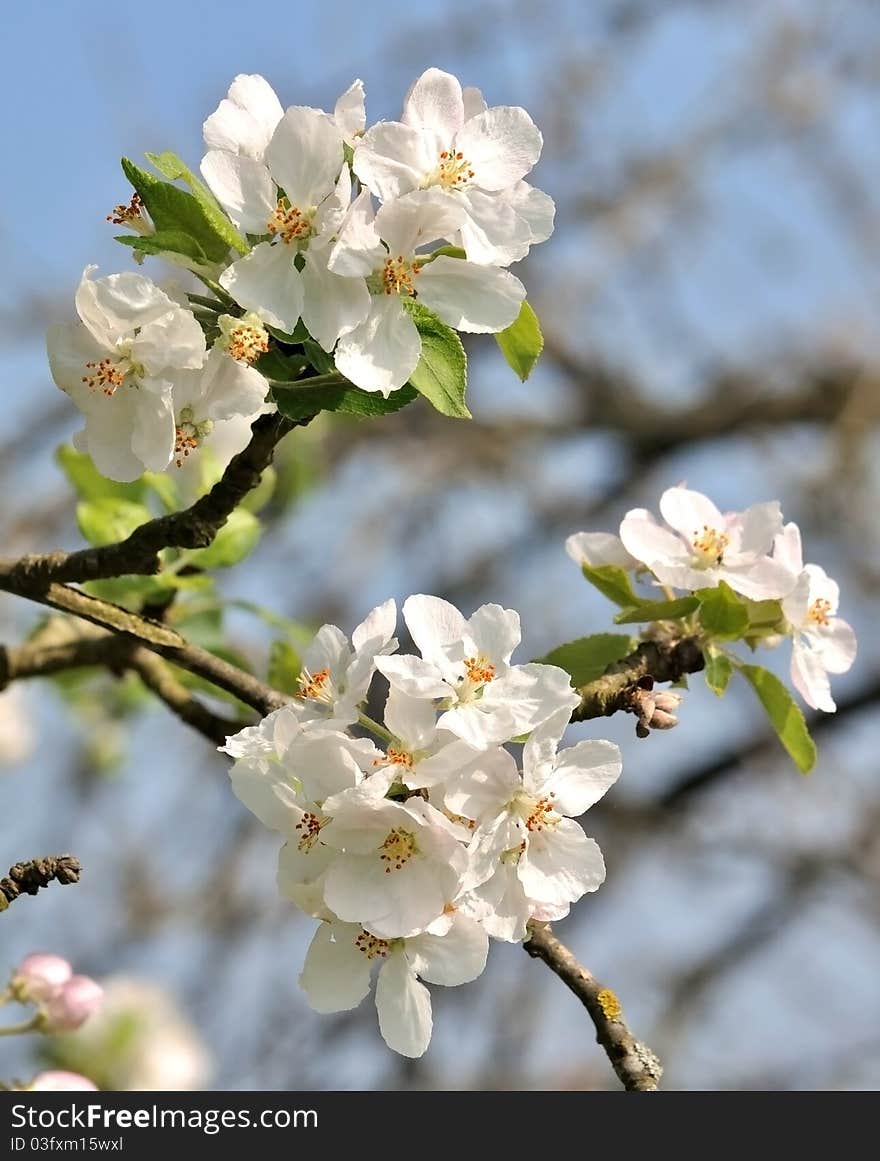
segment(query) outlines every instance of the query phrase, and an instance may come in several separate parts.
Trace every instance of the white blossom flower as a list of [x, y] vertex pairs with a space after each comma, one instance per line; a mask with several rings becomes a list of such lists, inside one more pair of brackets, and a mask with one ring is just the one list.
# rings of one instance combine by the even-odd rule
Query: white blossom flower
[[520, 188], [523, 178], [539, 160], [543, 137], [524, 109], [517, 107], [486, 107], [478, 90], [463, 91], [456, 77], [432, 67], [417, 79], [406, 98], [401, 122], [381, 122], [368, 130], [354, 151], [353, 168], [359, 179], [385, 203], [416, 191], [435, 190], [456, 203], [463, 212], [458, 234], [471, 262], [506, 265], [523, 257], [532, 242], [547, 237], [552, 229], [552, 201], [539, 191]]
[[0, 767], [11, 767], [25, 762], [34, 749], [34, 734], [29, 705], [21, 687], [13, 686], [0, 693]]
[[610, 741], [586, 740], [557, 753], [557, 747], [570, 718], [564, 709], [532, 733], [524, 748], [521, 778], [513, 758], [503, 750], [473, 778], [463, 780], [445, 795], [448, 809], [480, 822], [473, 839], [472, 881], [479, 899], [492, 904], [492, 919], [484, 921], [488, 931], [497, 938], [518, 941], [525, 937], [525, 924], [538, 907], [566, 910], [571, 903], [600, 886], [606, 874], [600, 849], [573, 819], [592, 807], [619, 777], [621, 766], [620, 749]]
[[98, 1091], [97, 1086], [90, 1080], [81, 1074], [60, 1070], [46, 1070], [37, 1075], [23, 1091]]
[[370, 295], [362, 278], [343, 278], [328, 269], [326, 251], [348, 208], [351, 197], [351, 178], [344, 157], [342, 133], [331, 117], [316, 108], [292, 107], [280, 119], [261, 159], [222, 150], [210, 150], [202, 160], [201, 171], [210, 188], [238, 227], [259, 240], [250, 253], [231, 264], [220, 277], [220, 283], [240, 305], [256, 313], [262, 320], [286, 333], [292, 332], [300, 318], [325, 350], [331, 351], [338, 338], [361, 323], [370, 309]]
[[333, 913], [347, 922], [357, 922], [381, 938], [405, 937], [425, 930], [457, 895], [469, 860], [460, 840], [463, 833], [440, 812], [418, 796], [401, 803], [376, 796], [368, 784], [338, 794], [326, 800], [323, 808], [332, 818], [321, 834], [322, 841], [338, 851], [324, 879], [324, 900]]
[[510, 666], [510, 659], [521, 638], [518, 614], [495, 605], [483, 605], [467, 621], [455, 607], [439, 598], [419, 594], [408, 598], [402, 610], [412, 638], [422, 657], [397, 655], [377, 657], [376, 666], [395, 688], [416, 698], [440, 699], [443, 711], [436, 725], [455, 734], [475, 749], [483, 750], [531, 731], [559, 708], [572, 709], [579, 702], [566, 673], [557, 667], [538, 664]]
[[350, 645], [345, 634], [334, 625], [324, 624], [303, 654], [304, 667], [300, 680], [299, 701], [295, 709], [302, 721], [321, 720], [334, 723], [337, 728], [352, 724], [357, 720], [360, 705], [366, 697], [376, 666], [376, 658], [397, 649], [397, 640], [393, 635], [396, 627], [397, 611], [395, 601], [388, 600], [371, 611], [353, 632]]
[[370, 310], [364, 321], [341, 338], [336, 354], [336, 367], [362, 389], [387, 394], [406, 383], [419, 362], [422, 344], [415, 324], [404, 308], [404, 300], [417, 299], [451, 327], [464, 332], [489, 333], [502, 330], [516, 320], [526, 290], [510, 272], [443, 255], [433, 258], [417, 248], [452, 234], [464, 218], [459, 206], [433, 192], [409, 196], [382, 206], [373, 218], [368, 194], [362, 193], [355, 202], [329, 255], [329, 268], [338, 275], [365, 278], [372, 296]]
[[[627, 551], [619, 537], [613, 534], [602, 532], [581, 532], [569, 536], [565, 542], [566, 553], [577, 565], [590, 567], [615, 566], [629, 571], [641, 567], [640, 563]], [[645, 510], [634, 510], [628, 514], [632, 516], [635, 512], [649, 516]]]
[[79, 450], [89, 453], [101, 473], [120, 482], [136, 479], [146, 470], [162, 471], [169, 465], [176, 441], [172, 389], [181, 372], [199, 369], [205, 361], [205, 337], [194, 317], [143, 275], [127, 272], [92, 280], [93, 267], [86, 268], [76, 294], [76, 308], [82, 323], [52, 327], [48, 336], [48, 355], [53, 378], [85, 415], [85, 429], [73, 439]]
[[431, 995], [420, 981], [452, 987], [475, 980], [485, 968], [488, 950], [488, 935], [475, 921], [456, 913], [443, 936], [424, 933], [409, 938], [388, 940], [373, 935], [359, 925], [330, 920], [322, 923], [311, 942], [299, 981], [313, 1009], [323, 1013], [349, 1010], [357, 1006], [369, 992], [372, 966], [380, 962], [376, 988], [376, 1002], [381, 1033], [390, 1048], [407, 1057], [420, 1057], [428, 1047], [432, 1031]]
[[788, 622], [793, 640], [790, 672], [793, 684], [810, 707], [827, 712], [834, 712], [837, 708], [830, 691], [829, 673], [838, 674], [848, 671], [856, 658], [857, 644], [854, 629], [837, 614], [839, 603], [839, 586], [821, 567], [813, 564], [804, 565], [800, 530], [796, 524], [790, 522], [776, 538], [774, 557], [798, 578], [793, 589], [782, 601], [783, 612]]
[[783, 526], [779, 502], [757, 504], [740, 513], [722, 514], [704, 494], [681, 487], [673, 487], [664, 492], [660, 501], [661, 514], [670, 528], [663, 527], [644, 509], [631, 510], [621, 524], [620, 535], [624, 548], [647, 567], [662, 584], [689, 591], [716, 586], [722, 581], [747, 598], [758, 600], [783, 597], [791, 588], [795, 580], [784, 566], [770, 557], [774, 539]]

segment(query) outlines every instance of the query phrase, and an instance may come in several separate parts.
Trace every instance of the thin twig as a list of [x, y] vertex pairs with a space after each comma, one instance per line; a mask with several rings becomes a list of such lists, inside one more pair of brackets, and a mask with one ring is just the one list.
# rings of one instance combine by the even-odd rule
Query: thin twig
[[9, 905], [23, 894], [34, 895], [54, 881], [63, 885], [79, 882], [81, 867], [79, 860], [70, 854], [46, 857], [15, 864], [10, 868], [8, 876], [0, 880], [0, 912], [5, 911]]
[[627, 1091], [657, 1091], [663, 1068], [656, 1056], [644, 1043], [637, 1040], [624, 1020], [621, 1005], [615, 993], [601, 985], [552, 932], [548, 925], [533, 922], [529, 924], [530, 934], [523, 946], [529, 955], [542, 960], [582, 1002], [595, 1025], [597, 1041], [605, 1051], [617, 1076]]

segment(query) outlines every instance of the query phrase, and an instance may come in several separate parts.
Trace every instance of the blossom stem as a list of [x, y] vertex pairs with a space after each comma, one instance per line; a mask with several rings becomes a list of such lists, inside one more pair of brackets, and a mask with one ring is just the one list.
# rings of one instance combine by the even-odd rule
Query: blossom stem
[[220, 302], [220, 306], [231, 306], [235, 305], [234, 300], [223, 288], [219, 283], [203, 274], [195, 274], [199, 279], [216, 297]]
[[392, 734], [386, 729], [367, 715], [362, 712], [359, 716], [359, 724], [370, 731], [377, 737], [387, 744], [391, 744], [396, 740]]
[[350, 381], [340, 373], [335, 372], [327, 374], [310, 377], [294, 381], [285, 381], [269, 380], [271, 387], [276, 390], [294, 390], [348, 385]]
[[202, 307], [215, 313], [221, 313], [224, 309], [224, 304], [214, 298], [193, 293], [188, 293], [187, 297], [192, 304]]
[[39, 1030], [44, 1018], [41, 1013], [38, 1013], [28, 1020], [21, 1023], [4, 1027], [0, 1027], [0, 1036], [9, 1036], [23, 1034]]

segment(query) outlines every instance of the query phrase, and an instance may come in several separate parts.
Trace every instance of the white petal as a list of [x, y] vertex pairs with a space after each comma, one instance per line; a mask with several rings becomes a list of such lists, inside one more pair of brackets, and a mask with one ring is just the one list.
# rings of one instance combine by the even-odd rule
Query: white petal
[[485, 931], [475, 922], [456, 913], [447, 934], [440, 936], [424, 934], [415, 937], [407, 942], [407, 954], [418, 976], [428, 982], [445, 986], [456, 986], [475, 980], [485, 968], [488, 952], [488, 938]]
[[477, 609], [468, 621], [466, 632], [476, 649], [479, 656], [494, 662], [506, 664], [510, 661], [512, 653], [521, 642], [521, 627], [519, 614], [515, 610], [505, 609], [496, 604], [486, 604]]
[[299, 982], [313, 1010], [322, 1013], [338, 1012], [356, 1008], [370, 990], [370, 962], [354, 944], [361, 931], [358, 925], [322, 923], [315, 933], [308, 950]]
[[341, 132], [328, 115], [316, 109], [300, 106], [295, 106], [287, 109], [275, 130], [265, 152], [265, 161], [272, 176], [283, 189], [291, 205], [304, 209], [317, 205], [332, 192], [343, 164], [343, 142]]
[[484, 266], [441, 255], [422, 269], [418, 277], [418, 289], [420, 300], [450, 326], [458, 330], [471, 333], [494, 333], [504, 329], [516, 320], [526, 291], [521, 282], [507, 270]]
[[790, 592], [795, 580], [792, 574], [779, 562], [768, 557], [761, 557], [751, 563], [729, 567], [725, 564], [717, 570], [719, 579], [724, 579], [735, 591], [751, 600], [779, 599]]
[[164, 314], [142, 325], [131, 346], [131, 356], [134, 362], [142, 365], [148, 376], [160, 376], [168, 369], [199, 369], [205, 361], [205, 341], [204, 334], [192, 313], [175, 306]]
[[555, 204], [552, 198], [543, 191], [532, 186], [524, 181], [520, 181], [504, 194], [505, 198], [528, 224], [531, 235], [531, 244], [536, 244], [547, 240], [553, 234], [555, 213]]
[[620, 749], [608, 740], [585, 740], [560, 752], [555, 770], [540, 788], [543, 794], [553, 796], [553, 808], [565, 816], [578, 817], [602, 798], [607, 791], [618, 779], [622, 767]]
[[300, 905], [303, 898], [311, 898], [312, 902], [322, 903], [323, 889], [318, 881], [337, 855], [336, 851], [319, 841], [300, 846], [302, 832], [296, 832], [292, 838], [281, 847], [276, 880], [280, 895]]
[[390, 1048], [402, 1055], [412, 1058], [421, 1057], [429, 1046], [432, 1030], [431, 1000], [428, 989], [418, 982], [402, 950], [395, 950], [380, 969], [376, 991], [376, 1003], [381, 1034]]
[[214, 420], [223, 420], [238, 416], [254, 419], [262, 410], [269, 387], [267, 380], [253, 366], [237, 361], [216, 346], [210, 352], [202, 377], [206, 401], [205, 417]]
[[364, 390], [381, 392], [385, 396], [406, 383], [417, 366], [421, 353], [421, 340], [416, 326], [404, 310], [398, 296], [379, 295], [373, 298], [370, 313], [365, 322], [340, 340], [335, 359], [337, 369], [350, 380]]
[[444, 911], [446, 904], [455, 893], [454, 886], [450, 890], [450, 874], [439, 874], [443, 867], [435, 861], [414, 857], [401, 869], [386, 873], [384, 864], [374, 852], [370, 855], [341, 855], [329, 868], [325, 882], [325, 897], [328, 907], [343, 920], [361, 923], [372, 932], [384, 938], [404, 937], [423, 930]]
[[543, 140], [540, 132], [526, 111], [519, 107], [498, 106], [491, 108], [467, 121], [456, 139], [455, 150], [463, 153], [475, 175], [472, 182], [478, 187], [490, 191], [504, 190], [518, 182], [533, 168], [540, 156]]
[[364, 278], [341, 277], [327, 268], [324, 252], [309, 251], [301, 274], [303, 291], [302, 318], [311, 335], [325, 351], [331, 352], [340, 336], [350, 333], [366, 319], [371, 307], [371, 296]]
[[283, 113], [281, 104], [268, 82], [262, 76], [239, 74], [233, 81], [227, 96], [203, 125], [204, 139], [209, 148], [245, 155], [260, 160], [275, 128]]
[[433, 740], [435, 733], [436, 712], [430, 699], [413, 697], [392, 686], [387, 697], [384, 713], [384, 725], [407, 749], [420, 750], [427, 748]]
[[89, 409], [94, 402], [95, 391], [81, 380], [92, 372], [85, 367], [87, 362], [98, 362], [108, 354], [107, 348], [97, 342], [91, 333], [84, 325], [76, 324], [56, 324], [50, 327], [47, 333], [47, 350], [52, 377], [56, 384], [69, 395], [81, 410]]
[[857, 642], [855, 632], [849, 624], [840, 618], [833, 617], [827, 626], [820, 628], [813, 639], [814, 647], [827, 671], [836, 674], [847, 672], [854, 662], [857, 654]]
[[349, 165], [343, 165], [333, 191], [321, 204], [313, 220], [313, 231], [315, 236], [309, 241], [309, 249], [313, 252], [317, 249], [327, 250], [343, 224], [351, 207], [352, 180]]
[[302, 810], [297, 801], [297, 792], [287, 779], [283, 768], [244, 758], [235, 763], [229, 773], [234, 794], [268, 829], [291, 835], [295, 834], [295, 828], [301, 817]]
[[809, 600], [811, 604], [818, 599], [828, 602], [829, 611], [832, 615], [836, 613], [839, 606], [840, 594], [839, 585], [818, 565], [809, 564], [804, 567], [804, 572], [809, 581]]
[[413, 641], [424, 659], [434, 665], [441, 666], [445, 661], [448, 648], [455, 643], [461, 641], [467, 628], [465, 619], [458, 609], [447, 601], [431, 595], [415, 594], [406, 599], [403, 606], [404, 619]]
[[351, 205], [340, 227], [336, 241], [330, 250], [328, 258], [329, 269], [339, 275], [350, 277], [367, 277], [382, 266], [388, 254], [375, 228], [375, 216], [369, 191], [364, 189]]
[[804, 566], [803, 561], [802, 541], [799, 527], [796, 523], [790, 522], [784, 526], [781, 532], [776, 535], [774, 543], [773, 556], [796, 576], [801, 574]]
[[682, 487], [672, 487], [663, 493], [660, 500], [660, 510], [664, 520], [690, 543], [700, 534], [704, 525], [720, 532], [726, 527], [726, 520], [711, 500], [701, 493]]
[[575, 563], [592, 567], [611, 565], [630, 570], [637, 567], [638, 562], [625, 548], [620, 538], [613, 534], [601, 532], [592, 533], [582, 532], [568, 537], [565, 543], [566, 552]]
[[490, 264], [503, 266], [519, 260], [527, 254], [531, 240], [531, 230], [526, 220], [500, 195], [486, 193], [475, 189], [461, 193], [459, 200], [467, 211], [460, 228], [461, 240], [469, 261], [479, 264]]
[[131, 435], [131, 449], [147, 471], [161, 472], [167, 468], [172, 458], [175, 436], [173, 405], [170, 394], [139, 390], [135, 392], [134, 426]]
[[201, 163], [201, 172], [211, 190], [237, 226], [249, 233], [260, 235], [266, 234], [268, 223], [277, 206], [277, 190], [266, 166], [248, 156], [238, 156], [229, 152], [214, 150], [207, 153]]
[[[811, 577], [806, 571], [802, 571], [798, 576], [795, 584], [791, 591], [783, 597], [781, 603], [784, 614], [791, 624], [800, 629], [808, 623], [808, 614], [811, 601]], [[779, 563], [787, 565], [788, 561], [783, 558]]]
[[124, 337], [133, 338], [134, 330], [166, 314], [176, 304], [147, 277], [131, 272], [116, 274], [93, 280], [90, 276], [95, 267], [86, 267], [75, 297], [77, 312], [85, 325], [100, 344], [113, 350], [118, 339]]
[[518, 875], [529, 898], [553, 904], [577, 901], [583, 894], [597, 890], [605, 879], [605, 867], [601, 852], [595, 841], [585, 836], [579, 825], [571, 819], [564, 818], [551, 830], [532, 834], [529, 844], [518, 865]]
[[367, 131], [354, 150], [352, 165], [353, 171], [362, 183], [383, 202], [397, 198], [419, 188], [426, 174], [436, 166], [438, 159], [426, 146], [426, 138], [415, 129], [398, 122], [380, 122]]
[[743, 512], [737, 521], [740, 532], [738, 552], [762, 555], [769, 553], [774, 543], [774, 539], [782, 530], [782, 513], [779, 501], [772, 501], [751, 506]]
[[393, 687], [412, 697], [433, 699], [450, 696], [451, 690], [436, 667], [418, 657], [394, 655], [377, 657], [375, 663], [377, 668], [388, 680]]
[[266, 242], [258, 245], [247, 255], [229, 266], [220, 277], [220, 283], [240, 305], [257, 313], [265, 322], [287, 333], [293, 331], [300, 317], [303, 301], [303, 290], [301, 277], [294, 264], [295, 250], [281, 242], [274, 244]]
[[790, 672], [793, 684], [809, 706], [817, 710], [831, 713], [836, 711], [836, 705], [831, 695], [827, 673], [819, 655], [796, 638], [793, 643]]
[[690, 558], [687, 547], [679, 537], [661, 526], [648, 514], [642, 515], [640, 509], [627, 514], [620, 525], [620, 537], [625, 550], [638, 560], [652, 567], [655, 563], [665, 562], [677, 564], [684, 563]]
[[396, 629], [397, 617], [396, 603], [392, 598], [375, 607], [354, 630], [352, 634], [352, 643], [356, 652], [366, 649], [376, 652], [390, 641]]
[[464, 86], [462, 92], [464, 115], [465, 119], [467, 120], [485, 111], [488, 107], [486, 102], [480, 89], [473, 86]]
[[463, 125], [465, 116], [461, 84], [456, 77], [437, 68], [429, 68], [415, 81], [405, 99], [402, 122], [417, 129], [428, 129], [448, 138], [450, 143], [452, 138]]
[[361, 769], [349, 746], [351, 740], [346, 735], [333, 731], [325, 732], [313, 729], [298, 736], [285, 753], [284, 768], [300, 780], [304, 794], [310, 801], [319, 803], [349, 787], [357, 786], [361, 779]]
[[375, 216], [375, 228], [381, 238], [388, 244], [391, 254], [409, 257], [420, 247], [440, 241], [453, 235], [464, 221], [465, 211], [461, 200], [438, 189], [416, 191], [382, 206]]
[[[78, 449], [90, 455], [100, 473], [108, 478], [122, 482], [127, 482], [137, 479], [144, 472], [144, 464], [132, 449], [132, 436], [137, 422], [138, 404], [135, 389], [118, 389], [112, 397], [102, 399], [100, 404], [87, 413], [85, 429], [74, 441]], [[173, 432], [165, 467], [170, 460]]]
[[494, 748], [470, 757], [467, 767], [463, 767], [457, 780], [453, 776], [449, 776], [450, 787], [445, 796], [446, 807], [457, 814], [481, 823], [491, 820], [504, 810], [522, 788], [522, 783], [513, 757], [503, 749]]
[[357, 78], [352, 84], [338, 99], [335, 104], [333, 116], [335, 122], [347, 143], [352, 144], [355, 136], [363, 132], [366, 124], [365, 95], [363, 82]]

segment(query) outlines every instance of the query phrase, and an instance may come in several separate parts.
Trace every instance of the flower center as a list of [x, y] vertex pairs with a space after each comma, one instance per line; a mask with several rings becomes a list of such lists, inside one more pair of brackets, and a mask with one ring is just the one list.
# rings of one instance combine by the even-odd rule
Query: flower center
[[187, 406], [181, 410], [175, 429], [175, 443], [174, 450], [176, 467], [181, 467], [190, 454], [198, 449], [203, 439], [210, 435], [213, 429], [213, 421], [209, 419], [197, 421], [191, 407]]
[[355, 947], [370, 961], [378, 957], [383, 958], [387, 955], [388, 949], [390, 945], [390, 941], [379, 938], [362, 929], [355, 941]]
[[439, 155], [437, 168], [431, 176], [428, 184], [439, 185], [446, 189], [462, 189], [476, 176], [469, 160], [459, 151], [444, 150]]
[[464, 665], [467, 677], [474, 685], [483, 685], [493, 680], [496, 674], [495, 665], [482, 657], [471, 657], [464, 660]]
[[412, 833], [401, 828], [393, 828], [378, 849], [380, 853], [380, 860], [386, 864], [384, 869], [386, 873], [403, 868], [416, 852], [415, 838]]
[[126, 358], [116, 361], [106, 357], [98, 361], [87, 361], [84, 367], [92, 373], [82, 376], [82, 382], [92, 389], [99, 389], [108, 397], [113, 395], [118, 387], [122, 385], [132, 366]]
[[329, 668], [325, 667], [313, 674], [304, 668], [299, 679], [300, 692], [299, 696], [330, 704], [333, 700], [333, 688]]
[[518, 796], [514, 804], [517, 811], [523, 819], [528, 831], [534, 833], [555, 829], [562, 817], [554, 809], [554, 792], [536, 799], [524, 793]]
[[692, 547], [697, 559], [697, 567], [708, 567], [712, 565], [720, 565], [723, 561], [724, 552], [729, 544], [729, 536], [705, 524], [702, 529], [694, 532], [692, 543]]
[[313, 213], [291, 205], [287, 205], [280, 199], [267, 224], [267, 230], [270, 234], [278, 236], [284, 244], [288, 245], [306, 240], [312, 234], [312, 221]]
[[384, 757], [375, 759], [373, 763], [373, 767], [378, 767], [394, 765], [400, 765], [410, 769], [414, 768], [414, 760], [412, 755], [404, 750], [393, 746], [389, 746], [385, 753]]
[[295, 830], [301, 833], [298, 844], [298, 850], [307, 854], [319, 839], [320, 830], [330, 819], [321, 820], [313, 812], [305, 812], [300, 821], [295, 825]]
[[228, 315], [222, 315], [218, 321], [222, 336], [216, 341], [235, 361], [251, 363], [269, 350], [269, 335], [258, 316], [252, 312], [239, 319]]
[[120, 204], [114, 207], [111, 213], [106, 216], [106, 220], [112, 224], [129, 227], [142, 236], [154, 233], [154, 227], [145, 214], [143, 202], [138, 194], [134, 193], [128, 205]]
[[402, 295], [412, 297], [416, 297], [415, 280], [419, 272], [419, 266], [415, 263], [406, 260], [402, 254], [395, 257], [388, 257], [385, 262], [381, 274], [382, 292], [387, 295]]
[[820, 626], [828, 626], [831, 613], [831, 602], [824, 598], [817, 598], [810, 606], [807, 615], [807, 621]]

